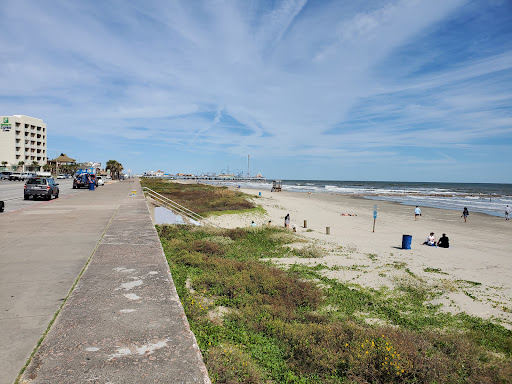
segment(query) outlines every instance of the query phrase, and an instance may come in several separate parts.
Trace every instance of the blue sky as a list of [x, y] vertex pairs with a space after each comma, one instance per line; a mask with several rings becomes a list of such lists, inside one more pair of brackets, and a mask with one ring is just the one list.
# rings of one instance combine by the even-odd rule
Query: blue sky
[[247, 155], [251, 155], [251, 174], [259, 172], [270, 178], [303, 179], [489, 182], [512, 183], [512, 2], [508, 0], [309, 1], [305, 0], [259, 1], [121, 1], [16, 0], [0, 2], [2, 16], [0, 78], [0, 115], [22, 114], [42, 118], [48, 126], [48, 152], [51, 158], [63, 152], [82, 161], [105, 161], [115, 159], [134, 172], [160, 169], [170, 173], [195, 172], [247, 171]]

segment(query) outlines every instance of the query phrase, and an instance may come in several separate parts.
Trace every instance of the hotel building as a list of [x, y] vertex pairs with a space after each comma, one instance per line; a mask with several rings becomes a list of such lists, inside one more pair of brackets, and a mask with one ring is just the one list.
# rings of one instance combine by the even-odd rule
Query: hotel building
[[46, 124], [40, 119], [22, 115], [15, 115], [11, 116], [0, 116], [0, 166], [2, 166], [2, 162], [7, 161], [6, 168], [12, 171], [16, 169], [20, 161], [24, 162], [23, 170], [27, 169], [32, 167], [33, 162], [37, 162], [39, 167], [44, 166], [47, 162], [47, 135]]

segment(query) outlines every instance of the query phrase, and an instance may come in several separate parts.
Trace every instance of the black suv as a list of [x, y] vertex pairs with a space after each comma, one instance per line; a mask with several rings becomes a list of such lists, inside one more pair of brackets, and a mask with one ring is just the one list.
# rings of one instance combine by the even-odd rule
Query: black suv
[[51, 200], [52, 196], [59, 197], [59, 184], [55, 182], [53, 178], [35, 177], [27, 180], [24, 189], [24, 199], [28, 200], [31, 195], [34, 199], [38, 196], [47, 200]]

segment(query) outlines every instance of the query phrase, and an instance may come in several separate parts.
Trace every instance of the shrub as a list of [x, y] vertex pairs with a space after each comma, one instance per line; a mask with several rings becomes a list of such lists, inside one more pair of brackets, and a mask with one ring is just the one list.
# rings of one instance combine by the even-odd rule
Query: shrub
[[324, 251], [313, 244], [311, 244], [299, 249], [295, 249], [294, 252], [298, 257], [305, 258], [320, 258], [324, 256]]
[[236, 346], [229, 344], [216, 346], [210, 349], [205, 357], [205, 361], [212, 383], [224, 383], [228, 384], [241, 383], [254, 384], [263, 382], [263, 376], [257, 366], [253, 361], [251, 357], [241, 349]]

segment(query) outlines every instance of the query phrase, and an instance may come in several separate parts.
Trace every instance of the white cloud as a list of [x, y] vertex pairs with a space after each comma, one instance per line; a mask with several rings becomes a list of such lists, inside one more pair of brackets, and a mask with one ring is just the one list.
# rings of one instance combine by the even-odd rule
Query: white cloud
[[[464, 92], [464, 82], [511, 68], [512, 51], [459, 63], [448, 70], [441, 68], [434, 74], [426, 74], [412, 78], [382, 78], [377, 69], [404, 44], [411, 43], [426, 31], [442, 23], [466, 3], [462, 0], [339, 2], [308, 3], [304, 0], [284, 0], [267, 9], [257, 0], [250, 2], [222, 1], [189, 2], [148, 1], [141, 5], [115, 1], [97, 3], [42, 2], [24, 1], [4, 3], [2, 10], [8, 21], [0, 40], [0, 47], [11, 52], [0, 68], [0, 76], [3, 110], [37, 115], [51, 121], [53, 132], [79, 138], [89, 131], [107, 140], [116, 135], [131, 140], [158, 139], [160, 143], [178, 147], [201, 145], [212, 151], [238, 154], [252, 151], [264, 156], [295, 156], [299, 150], [303, 156], [359, 157], [370, 148], [391, 154], [387, 148], [421, 142], [440, 133], [446, 123], [454, 128], [445, 136], [449, 143], [471, 140], [485, 133], [477, 127], [484, 120], [487, 134], [506, 135], [510, 114], [496, 115], [478, 108], [481, 104], [505, 103], [510, 100], [510, 91], [498, 91], [490, 84], [473, 93]], [[452, 84], [452, 91], [440, 90], [437, 103], [408, 99], [407, 94], [429, 98], [433, 89]], [[238, 133], [220, 124], [221, 116], [231, 116], [246, 127]], [[440, 123], [423, 131], [406, 128], [423, 121]], [[136, 131], [124, 129], [142, 123], [147, 130]], [[418, 68], [423, 60], [416, 57], [409, 68]], [[455, 125], [453, 113], [464, 115]], [[467, 108], [475, 108], [477, 113], [469, 114]], [[382, 116], [394, 117], [383, 122]], [[406, 72], [408, 63], [401, 63]], [[354, 128], [356, 121], [362, 128]]]

